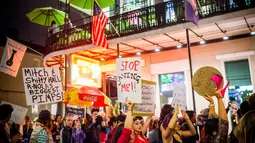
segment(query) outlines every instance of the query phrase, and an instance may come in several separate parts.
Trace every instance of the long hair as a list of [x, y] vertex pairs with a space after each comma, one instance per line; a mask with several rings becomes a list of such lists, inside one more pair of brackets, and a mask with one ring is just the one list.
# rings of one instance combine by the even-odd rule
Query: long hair
[[[159, 126], [159, 130], [160, 130], [160, 128], [166, 116], [170, 113], [170, 114], [173, 113], [174, 109], [170, 104], [165, 104], [161, 109], [159, 121], [158, 122]], [[161, 140], [162, 143], [162, 135], [161, 131], [158, 132], [159, 139]]]
[[115, 132], [112, 138], [112, 142], [110, 143], [117, 143], [119, 138], [121, 135], [124, 127], [124, 123], [120, 123], [122, 124], [118, 125], [118, 127], [117, 127]]
[[173, 112], [174, 110], [174, 108], [169, 104], [165, 104], [161, 109], [161, 111], [159, 121], [159, 125], [160, 127], [162, 123], [165, 118], [168, 114]]
[[216, 133], [218, 129], [219, 119], [217, 118], [214, 118], [210, 119], [206, 122], [205, 127], [205, 134], [203, 138], [201, 139], [201, 143], [207, 143], [212, 140], [213, 140], [214, 137], [213, 132], [216, 131]]
[[250, 111], [244, 115], [241, 119], [239, 124], [238, 125], [234, 130], [234, 135], [238, 138], [239, 142], [246, 143], [254, 143], [255, 141], [255, 135], [254, 137], [255, 133], [255, 110], [251, 110], [253, 111]]

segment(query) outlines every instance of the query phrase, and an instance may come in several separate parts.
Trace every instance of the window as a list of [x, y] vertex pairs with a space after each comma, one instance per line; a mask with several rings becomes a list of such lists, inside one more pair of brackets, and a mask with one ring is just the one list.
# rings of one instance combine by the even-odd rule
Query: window
[[56, 115], [57, 111], [57, 103], [53, 104], [51, 104], [51, 111], [52, 115]]
[[241, 103], [246, 100], [247, 100], [248, 96], [250, 96], [251, 95], [253, 91], [250, 74], [249, 64], [248, 59], [244, 59], [246, 60], [242, 60], [226, 62], [225, 63], [226, 77], [229, 82], [230, 82], [229, 91], [229, 95], [230, 101], [235, 101], [240, 104]]
[[177, 82], [185, 83], [184, 74], [184, 72], [177, 72], [179, 73], [175, 73], [163, 74], [159, 75], [159, 80], [160, 96], [160, 108], [165, 104], [171, 103], [172, 102], [173, 94], [173, 85], [176, 81]]

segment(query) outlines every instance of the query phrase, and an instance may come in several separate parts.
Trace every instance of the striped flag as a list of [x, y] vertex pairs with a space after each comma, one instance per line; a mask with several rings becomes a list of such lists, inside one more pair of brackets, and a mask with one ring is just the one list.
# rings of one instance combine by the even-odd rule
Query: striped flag
[[97, 4], [98, 3], [94, 2], [93, 18], [92, 25], [92, 44], [95, 45], [106, 48], [108, 49], [109, 47], [106, 37], [105, 33], [104, 32], [108, 19], [101, 9]]
[[193, 23], [198, 26], [199, 17], [196, 4], [195, 0], [185, 0], [185, 20], [188, 21], [192, 22]]

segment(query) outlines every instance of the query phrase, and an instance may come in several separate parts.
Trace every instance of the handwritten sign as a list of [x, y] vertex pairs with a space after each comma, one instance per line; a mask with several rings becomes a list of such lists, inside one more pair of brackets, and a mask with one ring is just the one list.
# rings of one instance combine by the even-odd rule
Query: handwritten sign
[[[204, 96], [207, 94], [208, 95], [214, 95], [215, 88], [217, 88], [217, 86], [214, 81], [211, 80], [211, 77], [215, 74], [222, 76], [222, 74], [216, 69], [212, 67], [206, 66], [197, 70], [194, 75], [192, 79], [192, 85], [194, 89], [199, 95]], [[223, 81], [222, 84], [223, 86]]]
[[6, 102], [7, 101], [2, 101], [1, 105], [2, 104], [8, 104], [12, 106], [13, 107], [13, 111], [10, 119], [11, 121], [17, 124], [21, 124], [23, 122], [28, 110], [28, 109], [14, 104]]
[[154, 82], [143, 80], [142, 81], [142, 94], [141, 103], [138, 103], [134, 105], [133, 112], [133, 116], [152, 116], [154, 115], [155, 107], [156, 88], [156, 83]]
[[68, 107], [66, 109], [66, 114], [70, 114], [71, 116], [78, 115], [80, 118], [84, 118], [84, 108], [78, 108], [80, 109], [76, 108]]
[[23, 68], [23, 76], [26, 99], [27, 105], [31, 105], [44, 104], [59, 102], [63, 100], [62, 85], [61, 81], [60, 72], [58, 68]]
[[186, 88], [184, 84], [183, 83], [179, 83], [177, 82], [173, 84], [173, 97], [172, 104], [171, 104], [173, 107], [178, 106], [180, 107], [180, 109], [186, 110], [187, 106], [186, 93]]
[[118, 96], [118, 100], [121, 102], [125, 102], [126, 98], [134, 103], [141, 103], [141, 60], [140, 58], [125, 58], [121, 59], [117, 59], [116, 62], [116, 66], [117, 82]]

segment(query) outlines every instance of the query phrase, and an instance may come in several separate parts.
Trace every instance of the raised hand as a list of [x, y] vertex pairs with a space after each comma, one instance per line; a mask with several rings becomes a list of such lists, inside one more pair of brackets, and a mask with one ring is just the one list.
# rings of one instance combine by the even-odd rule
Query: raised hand
[[203, 97], [209, 102], [211, 103], [209, 104], [213, 104], [214, 103], [213, 99], [210, 95], [207, 94]]
[[187, 120], [189, 119], [189, 117], [185, 111], [183, 110], [181, 110], [181, 113], [184, 119]]
[[128, 107], [128, 109], [132, 109], [133, 105], [134, 104], [130, 101], [126, 99], [126, 104]]
[[175, 112], [173, 113], [178, 114], [179, 112], [179, 106], [176, 106], [175, 108]]
[[217, 91], [217, 88], [216, 88], [214, 93], [217, 99], [218, 97], [218, 99], [221, 98], [222, 98], [222, 89], [218, 89]]

